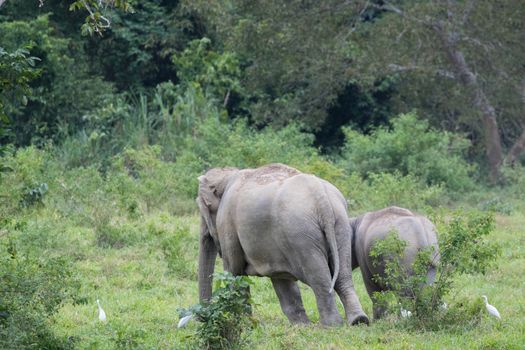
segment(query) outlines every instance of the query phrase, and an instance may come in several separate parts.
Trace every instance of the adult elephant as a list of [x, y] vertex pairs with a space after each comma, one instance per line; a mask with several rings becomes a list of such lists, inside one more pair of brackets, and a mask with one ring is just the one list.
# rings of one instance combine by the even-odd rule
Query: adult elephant
[[367, 291], [374, 304], [373, 309], [374, 318], [381, 318], [384, 314], [385, 310], [374, 302], [373, 293], [384, 291], [387, 287], [378, 281], [374, 276], [385, 277], [385, 263], [386, 258], [382, 257], [374, 264], [370, 256], [370, 252], [375, 242], [385, 239], [390, 233], [394, 232], [407, 243], [401, 261], [401, 265], [408, 274], [412, 273], [412, 267], [418, 252], [425, 248], [432, 247], [431, 263], [427, 275], [427, 284], [433, 283], [436, 275], [436, 265], [439, 259], [438, 244], [436, 231], [434, 226], [427, 218], [413, 213], [407, 209], [393, 206], [380, 210], [366, 213], [356, 218], [350, 218], [350, 224], [354, 233], [352, 245], [352, 269], [360, 267]]
[[295, 169], [282, 164], [271, 164], [256, 169], [214, 168], [199, 177], [199, 190], [197, 200], [201, 216], [200, 250], [199, 257], [199, 289], [201, 301], [209, 300], [212, 292], [212, 275], [217, 252], [222, 256], [224, 269], [235, 275], [265, 276], [270, 277], [284, 313], [292, 323], [309, 323], [296, 281], [299, 280], [309, 285], [314, 291], [322, 325], [335, 325], [343, 322], [336, 306], [333, 290], [337, 292], [344, 306], [347, 321], [352, 324], [368, 321], [355, 292], [352, 279], [350, 247], [352, 232], [347, 219], [345, 198], [333, 185], [312, 175], [304, 174]]

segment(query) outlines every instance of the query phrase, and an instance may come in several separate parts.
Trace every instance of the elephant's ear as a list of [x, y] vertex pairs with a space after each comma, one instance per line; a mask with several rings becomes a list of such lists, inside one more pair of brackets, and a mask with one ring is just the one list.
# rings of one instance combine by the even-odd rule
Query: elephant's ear
[[198, 178], [199, 184], [199, 188], [197, 200], [197, 204], [199, 208], [200, 213], [205, 222], [212, 237], [216, 237], [216, 229], [211, 217], [210, 210], [215, 200], [215, 190], [214, 186], [210, 185], [209, 182], [204, 175], [203, 175]]
[[207, 179], [205, 175], [202, 175], [198, 177], [199, 184], [199, 188], [198, 195], [209, 209], [213, 210], [213, 207], [219, 199], [217, 195], [217, 190], [216, 185], [212, 183]]

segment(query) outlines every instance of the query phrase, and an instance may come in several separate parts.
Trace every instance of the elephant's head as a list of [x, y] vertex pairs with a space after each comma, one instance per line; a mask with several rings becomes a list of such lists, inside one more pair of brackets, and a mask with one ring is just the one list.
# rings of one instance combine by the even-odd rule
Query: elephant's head
[[237, 168], [212, 168], [203, 175], [198, 178], [199, 184], [197, 203], [199, 207], [199, 210], [205, 221], [212, 236], [216, 237], [215, 222], [214, 218], [217, 213], [222, 196], [231, 176], [235, 174], [239, 171]]
[[213, 168], [198, 178], [199, 182], [199, 186], [198, 195], [196, 200], [198, 205], [201, 216], [200, 250], [199, 257], [199, 279], [200, 301], [209, 300], [211, 296], [211, 285], [212, 279], [211, 275], [214, 269], [214, 263], [217, 252], [221, 253], [215, 219], [220, 206], [220, 202], [229, 181], [239, 170], [235, 168]]

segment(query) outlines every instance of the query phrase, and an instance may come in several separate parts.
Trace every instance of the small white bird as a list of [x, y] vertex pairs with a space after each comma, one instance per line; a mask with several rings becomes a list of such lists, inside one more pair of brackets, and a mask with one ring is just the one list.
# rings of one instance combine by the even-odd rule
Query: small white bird
[[484, 294], [482, 297], [484, 300], [486, 308], [489, 314], [498, 318], [498, 319], [502, 319], [501, 318], [499, 311], [492, 305], [488, 303], [488, 300], [486, 296]]
[[445, 308], [446, 310], [448, 306], [446, 302], [443, 302], [440, 307], [440, 308], [444, 310]]
[[400, 312], [402, 317], [404, 318], [411, 317], [412, 313], [410, 312], [412, 311], [406, 310], [401, 307]]
[[99, 299], [96, 300], [98, 306], [99, 316], [99, 320], [103, 322], [106, 322], [106, 314], [104, 310], [102, 308], [100, 304]]
[[179, 321], [177, 328], [182, 328], [186, 326], [189, 321], [193, 318], [193, 314], [191, 314], [181, 318]]

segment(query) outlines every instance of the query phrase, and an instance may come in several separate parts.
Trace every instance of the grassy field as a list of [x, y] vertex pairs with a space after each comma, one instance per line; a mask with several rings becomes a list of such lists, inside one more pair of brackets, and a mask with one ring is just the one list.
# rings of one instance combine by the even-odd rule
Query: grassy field
[[[40, 234], [24, 237], [45, 248], [44, 254], [51, 255], [65, 252], [75, 259], [76, 276], [81, 285], [77, 301], [63, 304], [52, 320], [51, 328], [59, 336], [67, 337], [78, 349], [183, 349], [188, 347], [189, 339], [196, 329], [195, 321], [183, 329], [176, 329], [178, 319], [177, 308], [190, 306], [198, 301], [198, 294], [196, 278], [198, 246], [198, 216], [172, 216], [165, 212], [152, 213], [133, 219], [113, 219], [111, 224], [127, 234], [124, 240], [112, 240], [110, 245], [104, 244], [108, 238], [83, 225], [76, 225], [50, 210], [44, 208], [27, 219], [27, 225]], [[250, 349], [348, 349], [357, 348], [392, 349], [525, 349], [525, 216], [516, 214], [508, 216], [497, 216], [497, 228], [490, 236], [502, 245], [503, 251], [496, 268], [485, 275], [466, 275], [457, 280], [456, 288], [446, 301], [451, 305], [463, 296], [478, 300], [480, 309], [484, 308], [480, 296], [486, 293], [490, 303], [498, 308], [502, 316], [501, 322], [486, 315], [476, 327], [466, 325], [457, 329], [428, 332], [411, 332], [400, 322], [386, 321], [374, 322], [369, 326], [323, 328], [317, 323], [318, 316], [313, 293], [306, 285], [301, 286], [308, 315], [316, 323], [306, 327], [291, 326], [281, 311], [268, 278], [253, 278], [252, 294], [255, 303], [254, 316], [258, 325], [248, 335]], [[360, 272], [354, 274], [356, 287], [365, 311], [371, 315], [371, 303], [362, 283]], [[98, 320], [96, 301], [97, 297], [105, 310], [108, 321], [104, 324]], [[217, 270], [221, 270], [221, 261], [217, 260]]]

